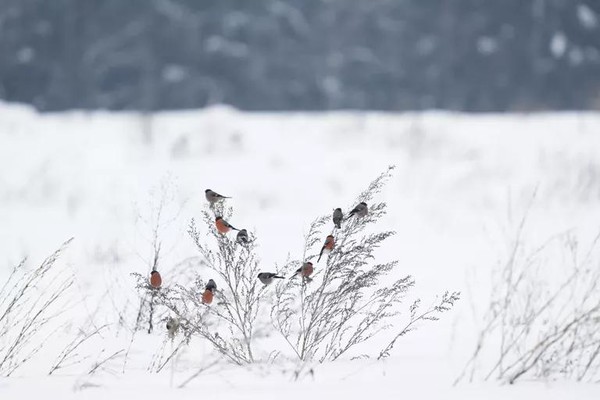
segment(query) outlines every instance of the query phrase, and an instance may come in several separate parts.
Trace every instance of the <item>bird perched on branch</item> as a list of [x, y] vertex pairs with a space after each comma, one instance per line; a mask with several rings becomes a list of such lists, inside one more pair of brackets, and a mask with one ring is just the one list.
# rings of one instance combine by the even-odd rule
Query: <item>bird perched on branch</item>
[[150, 276], [150, 286], [155, 289], [161, 288], [162, 280], [160, 273], [155, 269], [153, 269]]
[[336, 228], [339, 229], [341, 228], [341, 223], [343, 219], [343, 214], [341, 208], [336, 208], [333, 213], [332, 220], [333, 218], [333, 222]]
[[354, 215], [355, 214], [360, 217], [365, 217], [368, 213], [368, 207], [366, 203], [364, 202], [360, 202], [354, 209], [350, 211], [349, 216], [350, 217]]
[[239, 230], [231, 225], [220, 216], [216, 216], [215, 223], [217, 231], [222, 234], [225, 234], [231, 230]]
[[328, 235], [322, 248], [318, 259], [317, 262], [319, 262], [323, 254], [324, 255], [330, 254], [333, 249], [335, 244], [334, 236], [332, 235]]
[[180, 324], [180, 322], [178, 318], [174, 317], [170, 317], [167, 319], [166, 328], [167, 330], [170, 338], [173, 338], [176, 334], [179, 328]]
[[236, 242], [240, 244], [245, 245], [249, 243], [249, 238], [248, 233], [246, 229], [241, 229], [238, 233], [236, 237]]
[[205, 196], [208, 202], [212, 205], [222, 200], [230, 198], [231, 197], [224, 196], [218, 193], [213, 191], [210, 189], [206, 189], [205, 192]]
[[265, 285], [269, 285], [273, 283], [274, 279], [283, 279], [285, 278], [274, 273], [266, 272], [262, 272], [258, 274], [258, 279]]
[[294, 275], [291, 277], [300, 276], [307, 281], [311, 281], [311, 278], [308, 277], [314, 272], [313, 263], [311, 262], [305, 262], [300, 268], [296, 270]]
[[217, 285], [213, 279], [209, 279], [209, 280], [205, 287], [205, 290], [202, 295], [202, 303], [205, 304], [211, 304], [213, 300], [214, 295], [214, 291], [217, 289]]

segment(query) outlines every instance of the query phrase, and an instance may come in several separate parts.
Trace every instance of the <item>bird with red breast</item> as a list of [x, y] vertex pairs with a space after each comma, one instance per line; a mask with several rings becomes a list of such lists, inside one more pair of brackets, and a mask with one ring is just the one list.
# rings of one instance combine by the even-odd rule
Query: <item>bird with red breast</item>
[[150, 275], [150, 280], [149, 278], [150, 286], [155, 289], [159, 289], [161, 287], [162, 283], [162, 279], [160, 273], [155, 269], [153, 269]]
[[305, 281], [309, 282], [312, 280], [310, 276], [314, 271], [313, 263], [309, 261], [305, 262], [304, 262], [302, 266], [296, 270], [292, 278], [296, 276], [301, 276]]
[[328, 235], [322, 248], [318, 259], [317, 262], [319, 262], [321, 258], [324, 254], [327, 255], [333, 250], [335, 243], [334, 236], [332, 235]]
[[214, 280], [213, 279], [209, 279], [208, 283], [206, 284], [205, 289], [202, 295], [202, 303], [205, 304], [209, 305], [212, 303], [214, 296], [214, 292], [217, 288], [217, 286]]
[[222, 234], [225, 234], [232, 230], [236, 230], [239, 231], [239, 229], [235, 228], [220, 216], [217, 216], [215, 220], [215, 225], [218, 232]]

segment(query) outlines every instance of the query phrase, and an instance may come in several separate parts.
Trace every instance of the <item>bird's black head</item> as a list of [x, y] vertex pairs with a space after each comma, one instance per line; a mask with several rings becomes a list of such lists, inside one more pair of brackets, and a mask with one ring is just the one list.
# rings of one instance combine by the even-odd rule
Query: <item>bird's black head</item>
[[337, 211], [341, 212], [342, 211], [341, 208], [336, 208], [335, 211]]
[[151, 273], [151, 275], [157, 274], [159, 272], [157, 270], [153, 270]]
[[217, 221], [222, 219], [222, 217], [221, 216], [217, 216], [215, 220]]
[[360, 205], [364, 206], [368, 206], [367, 205], [365, 202], [361, 202]]
[[213, 191], [210, 189], [206, 189], [205, 192], [206, 193], [211, 192], [209, 191]]

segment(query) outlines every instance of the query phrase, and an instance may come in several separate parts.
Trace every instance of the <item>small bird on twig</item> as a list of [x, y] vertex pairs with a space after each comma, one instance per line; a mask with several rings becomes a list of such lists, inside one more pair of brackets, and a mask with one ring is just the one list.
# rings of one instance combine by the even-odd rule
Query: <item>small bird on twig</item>
[[258, 274], [258, 279], [265, 285], [269, 285], [273, 283], [274, 279], [286, 279], [282, 276], [280, 276], [275, 273], [266, 272], [262, 272]]
[[333, 250], [335, 243], [334, 236], [332, 235], [328, 235], [324, 244], [322, 248], [318, 259], [317, 262], [319, 262], [323, 254], [328, 255]]
[[217, 231], [222, 234], [225, 234], [231, 230], [239, 230], [231, 225], [220, 216], [216, 216], [215, 223]]
[[368, 213], [368, 207], [366, 203], [365, 202], [361, 202], [349, 213], [349, 217], [353, 216], [355, 214], [360, 217], [365, 217]]
[[167, 330], [170, 338], [173, 338], [176, 334], [179, 328], [180, 324], [180, 322], [178, 318], [174, 317], [170, 317], [167, 319], [166, 328]]
[[236, 237], [236, 242], [240, 244], [245, 245], [249, 243], [249, 238], [248, 233], [246, 229], [240, 229]]
[[150, 286], [155, 289], [159, 289], [160, 288], [162, 283], [162, 279], [160, 273], [155, 269], [153, 269], [150, 276]]
[[304, 279], [309, 282], [313, 279], [309, 278], [309, 277], [313, 272], [314, 270], [312, 262], [305, 262], [301, 267], [296, 270], [294, 275], [290, 278], [292, 278], [296, 276], [300, 276]]
[[205, 196], [208, 202], [212, 205], [222, 200], [230, 198], [231, 197], [224, 196], [218, 193], [213, 191], [210, 189], [206, 189], [205, 192]]
[[214, 295], [214, 291], [217, 289], [217, 285], [213, 279], [209, 279], [209, 280], [205, 287], [205, 290], [202, 295], [202, 303], [205, 304], [211, 304], [213, 300]]
[[333, 222], [336, 228], [339, 229], [341, 228], [341, 223], [343, 219], [343, 214], [341, 208], [336, 208], [333, 213], [332, 220], [333, 218]]

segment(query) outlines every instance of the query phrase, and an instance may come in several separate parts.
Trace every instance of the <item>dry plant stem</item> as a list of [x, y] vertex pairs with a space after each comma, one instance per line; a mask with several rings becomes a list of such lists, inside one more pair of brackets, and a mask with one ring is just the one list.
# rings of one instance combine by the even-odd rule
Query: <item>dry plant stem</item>
[[20, 263], [12, 272], [0, 291], [0, 341], [3, 345], [0, 349], [0, 375], [9, 376], [29, 361], [42, 347], [58, 328], [50, 332], [42, 332], [44, 327], [54, 321], [67, 310], [67, 303], [61, 304], [60, 301], [67, 300], [67, 293], [73, 282], [73, 275], [55, 272], [52, 268], [59, 257], [73, 239], [69, 239], [57, 250], [42, 262], [40, 266], [29, 272], [25, 270], [25, 259]]
[[388, 357], [395, 344], [398, 339], [415, 329], [415, 324], [424, 321], [436, 321], [439, 319], [439, 315], [449, 310], [453, 307], [455, 302], [459, 300], [460, 296], [460, 292], [452, 292], [454, 293], [445, 292], [440, 301], [439, 304], [432, 306], [420, 314], [417, 313], [420, 303], [419, 299], [410, 306], [410, 320], [404, 327], [380, 353], [377, 359], [379, 360], [383, 358]]
[[94, 364], [92, 368], [88, 371], [88, 375], [92, 375], [94, 374], [101, 368], [110, 361], [114, 359], [124, 352], [124, 348], [114, 352], [110, 355], [99, 361], [95, 363]]
[[57, 359], [49, 371], [48, 375], [52, 375], [56, 371], [60, 369], [68, 367], [80, 363], [84, 359], [77, 360], [69, 364], [64, 363], [69, 360], [78, 356], [76, 352], [81, 345], [100, 333], [103, 330], [108, 327], [108, 325], [104, 325], [95, 329], [88, 333], [81, 331], [79, 335], [74, 338], [63, 350], [59, 355]]
[[219, 360], [215, 360], [200, 368], [193, 374], [180, 384], [176, 387], [181, 388], [183, 388], [190, 382], [195, 379], [199, 376], [204, 372], [219, 364]]

